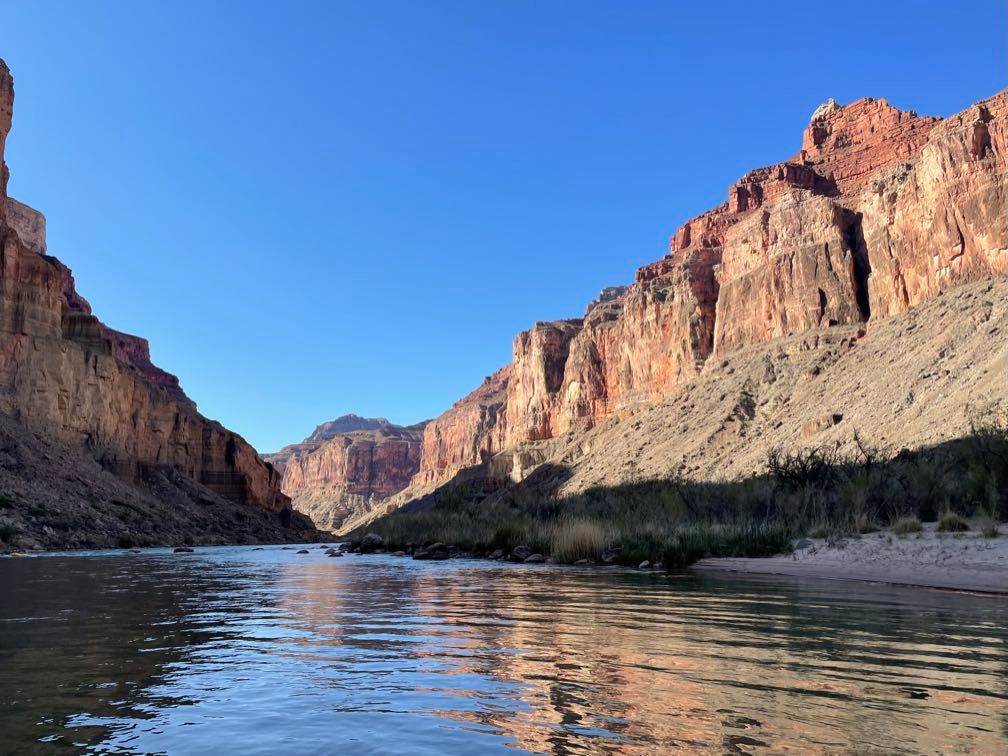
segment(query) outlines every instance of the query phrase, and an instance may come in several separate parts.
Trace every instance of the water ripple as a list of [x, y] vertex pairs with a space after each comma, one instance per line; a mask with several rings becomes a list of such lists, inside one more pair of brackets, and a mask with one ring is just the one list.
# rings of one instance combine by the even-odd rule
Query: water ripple
[[160, 551], [0, 561], [0, 752], [165, 752], [328, 753], [350, 748], [359, 753], [462, 753], [524, 750], [550, 754], [690, 752], [1008, 752], [1008, 603], [1001, 599], [875, 586], [547, 567], [504, 566], [477, 562], [420, 563], [389, 557], [331, 559], [281, 549], [221, 548], [182, 557]]

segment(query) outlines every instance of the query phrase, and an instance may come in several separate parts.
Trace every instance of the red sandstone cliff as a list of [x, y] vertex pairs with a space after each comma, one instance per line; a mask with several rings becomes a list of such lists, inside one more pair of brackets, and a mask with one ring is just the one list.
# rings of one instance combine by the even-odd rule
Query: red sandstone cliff
[[[181, 389], [177, 378], [153, 365], [146, 340], [107, 328], [91, 312], [90, 304], [76, 293], [70, 270], [46, 251], [44, 216], [6, 195], [8, 168], [4, 161], [0, 197], [0, 411], [30, 430], [85, 450], [107, 470], [129, 481], [139, 481], [157, 468], [171, 468], [227, 500], [276, 512], [290, 509], [290, 501], [280, 490], [280, 477], [240, 436], [199, 414]], [[13, 112], [13, 81], [5, 64], [0, 60], [0, 163]]]
[[419, 472], [414, 481], [420, 485], [440, 482], [449, 479], [463, 469], [486, 462], [504, 446], [503, 416], [509, 379], [513, 370], [508, 366], [487, 377], [481, 385], [436, 419], [428, 422], [424, 430]]
[[420, 455], [424, 424], [406, 427], [395, 425], [383, 418], [371, 419], [347, 415], [319, 426], [307, 439], [265, 457], [283, 474], [282, 491], [293, 499], [294, 508], [311, 518], [319, 528], [337, 530], [347, 518], [373, 509], [376, 505], [407, 487], [420, 468]]
[[895, 109], [884, 100], [864, 99], [842, 107], [831, 101], [814, 112], [798, 154], [788, 161], [752, 171], [729, 188], [728, 201], [688, 222], [673, 236], [668, 257], [638, 270], [634, 283], [593, 303], [583, 319], [537, 324], [515, 338], [512, 363], [426, 427], [418, 474], [400, 501], [516, 445], [583, 431], [622, 410], [667, 397], [734, 350], [792, 334], [875, 321], [901, 312], [959, 284], [1008, 271], [1008, 232], [1005, 224], [1008, 93], [1003, 92], [945, 121]]

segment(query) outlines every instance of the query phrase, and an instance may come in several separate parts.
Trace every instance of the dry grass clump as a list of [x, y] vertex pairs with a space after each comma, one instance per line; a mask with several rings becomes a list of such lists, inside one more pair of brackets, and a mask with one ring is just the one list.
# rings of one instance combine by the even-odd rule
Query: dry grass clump
[[599, 520], [578, 517], [559, 520], [553, 524], [550, 553], [557, 561], [571, 563], [582, 559], [600, 560], [610, 548], [612, 540], [609, 527]]
[[817, 523], [811, 527], [808, 533], [808, 537], [815, 539], [826, 539], [829, 535], [829, 529], [825, 524]]
[[946, 511], [939, 520], [936, 528], [937, 532], [948, 533], [965, 532], [970, 530], [969, 524], [963, 517], [952, 511]]
[[892, 526], [893, 532], [898, 535], [907, 535], [921, 532], [923, 528], [922, 524], [916, 516], [905, 516], [898, 519]]

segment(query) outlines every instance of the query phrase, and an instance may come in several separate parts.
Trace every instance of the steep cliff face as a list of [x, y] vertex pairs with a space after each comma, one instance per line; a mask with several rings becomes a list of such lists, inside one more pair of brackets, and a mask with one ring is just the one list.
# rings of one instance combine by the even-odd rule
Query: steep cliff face
[[834, 199], [795, 189], [780, 195], [774, 202], [746, 215], [726, 232], [717, 276], [720, 290], [715, 316], [715, 351], [725, 353], [745, 345], [815, 328], [855, 322], [866, 319], [858, 297], [858, 250], [850, 232], [855, 215]]
[[486, 378], [480, 386], [436, 419], [428, 422], [424, 429], [419, 470], [413, 481], [415, 485], [422, 486], [447, 480], [463, 469], [484, 463], [504, 447], [504, 411], [508, 386], [512, 370], [510, 365]]
[[406, 427], [394, 425], [383, 418], [371, 419], [348, 415], [321, 425], [302, 443], [289, 446], [265, 458], [283, 472], [282, 491], [292, 498], [294, 508], [311, 518], [319, 528], [336, 531], [347, 518], [372, 509], [379, 503], [407, 487], [420, 468], [420, 453], [424, 424]]
[[[83, 448], [107, 470], [131, 482], [141, 482], [153, 468], [170, 468], [228, 500], [278, 513], [290, 509], [290, 501], [280, 490], [280, 477], [241, 437], [198, 413], [194, 404], [184, 395], [176, 378], [153, 365], [146, 340], [107, 328], [91, 312], [90, 304], [76, 293], [70, 269], [46, 253], [44, 216], [6, 195], [6, 163], [0, 201], [0, 411], [35, 433], [44, 434], [76, 448]], [[0, 148], [10, 128], [14, 86], [7, 67], [0, 62]]]
[[[13, 80], [10, 70], [4, 61], [0, 58], [0, 196], [6, 199], [9, 171], [4, 159], [6, 140], [12, 125], [14, 95]], [[6, 214], [6, 208], [0, 208], [0, 220], [5, 220]]]
[[563, 384], [572, 341], [581, 330], [582, 320], [537, 323], [531, 330], [518, 334], [513, 343], [512, 369], [508, 384], [504, 419], [506, 431], [504, 444], [509, 445], [519, 441], [552, 438], [559, 430], [559, 418], [555, 406]]
[[1005, 211], [1007, 94], [1003, 92], [945, 121], [900, 110], [871, 97], [841, 107], [831, 100], [816, 111], [804, 133], [800, 152], [788, 161], [751, 171], [729, 188], [728, 201], [684, 224], [672, 238], [668, 256], [639, 270], [631, 287], [615, 289], [592, 304], [583, 319], [538, 324], [515, 339], [511, 364], [428, 426], [415, 485], [398, 498], [449, 479], [465, 467], [481, 464], [500, 451], [564, 436], [575, 439], [603, 420], [676, 394], [683, 386], [742, 348], [795, 334], [844, 326], [866, 329], [877, 319], [895, 315], [956, 285], [1008, 271]]
[[877, 173], [856, 198], [870, 269], [866, 284], [873, 316], [886, 316], [905, 311], [908, 307], [919, 304], [956, 285], [996, 273], [1008, 273], [1008, 235], [1006, 174], [1008, 170], [1008, 93], [1002, 92], [937, 125], [914, 159]]

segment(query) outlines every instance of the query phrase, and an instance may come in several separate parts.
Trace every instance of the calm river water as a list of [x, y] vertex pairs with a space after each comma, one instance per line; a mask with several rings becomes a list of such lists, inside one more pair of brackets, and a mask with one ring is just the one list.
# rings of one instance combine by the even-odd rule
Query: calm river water
[[206, 548], [184, 556], [161, 551], [0, 559], [0, 753], [91, 752], [242, 753], [513, 753], [515, 749], [554, 754], [699, 752], [704, 753], [1008, 753], [1008, 601], [1000, 598], [827, 582], [640, 573], [627, 570], [505, 565], [479, 561], [419, 562], [382, 556], [329, 558], [315, 548], [308, 556], [277, 547]]

